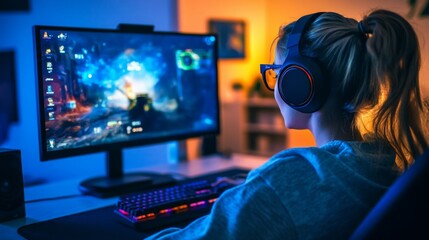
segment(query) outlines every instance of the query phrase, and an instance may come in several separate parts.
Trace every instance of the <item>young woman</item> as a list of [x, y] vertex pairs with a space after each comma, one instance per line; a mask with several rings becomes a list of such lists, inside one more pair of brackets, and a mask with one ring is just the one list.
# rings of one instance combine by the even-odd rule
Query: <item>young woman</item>
[[263, 166], [250, 172], [245, 182], [225, 192], [215, 203], [210, 214], [196, 220], [183, 229], [170, 228], [153, 235], [150, 239], [323, 239], [345, 239], [350, 235], [377, 201], [395, 180], [429, 146], [424, 128], [427, 114], [421, 99], [418, 76], [420, 64], [420, 51], [416, 34], [409, 23], [396, 13], [384, 10], [377, 10], [370, 13], [360, 22], [331, 12], [313, 14], [301, 18], [296, 22], [281, 28], [277, 41], [275, 63], [261, 65], [265, 85], [273, 91], [287, 127], [294, 129], [309, 129], [316, 139], [317, 147], [287, 149], [274, 156]]

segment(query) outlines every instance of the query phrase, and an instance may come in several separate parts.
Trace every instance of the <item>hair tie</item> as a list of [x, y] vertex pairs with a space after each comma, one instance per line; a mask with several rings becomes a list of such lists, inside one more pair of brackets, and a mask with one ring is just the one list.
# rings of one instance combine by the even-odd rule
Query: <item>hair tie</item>
[[367, 33], [368, 35], [368, 33], [363, 22], [364, 21], [359, 21], [358, 26], [358, 28], [361, 33], [365, 35], [365, 37], [368, 37]]

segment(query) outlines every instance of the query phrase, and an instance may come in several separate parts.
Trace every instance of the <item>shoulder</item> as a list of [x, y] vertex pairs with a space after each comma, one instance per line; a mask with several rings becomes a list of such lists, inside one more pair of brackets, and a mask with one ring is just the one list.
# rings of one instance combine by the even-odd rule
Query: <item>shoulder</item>
[[251, 172], [249, 176], [251, 178], [257, 176], [267, 177], [270, 178], [277, 173], [283, 176], [287, 175], [292, 176], [301, 174], [301, 172], [306, 172], [310, 171], [317, 175], [322, 173], [320, 171], [322, 166], [347, 156], [348, 155], [353, 155], [353, 151], [350, 146], [341, 141], [336, 141], [320, 147], [292, 148], [280, 152], [270, 158], [269, 161], [259, 168]]
[[322, 179], [326, 177], [326, 174], [330, 172], [340, 173], [346, 171], [355, 171], [364, 173], [371, 170], [370, 167], [377, 166], [383, 170], [387, 169], [390, 171], [394, 163], [395, 156], [392, 150], [384, 148], [382, 144], [376, 143], [358, 142], [332, 141], [320, 147], [293, 148], [282, 151], [271, 157], [267, 163], [250, 173], [249, 177], [260, 176], [264, 178], [272, 178], [272, 176], [278, 174], [283, 177], [286, 175], [293, 176], [303, 174], [307, 175], [310, 173]]

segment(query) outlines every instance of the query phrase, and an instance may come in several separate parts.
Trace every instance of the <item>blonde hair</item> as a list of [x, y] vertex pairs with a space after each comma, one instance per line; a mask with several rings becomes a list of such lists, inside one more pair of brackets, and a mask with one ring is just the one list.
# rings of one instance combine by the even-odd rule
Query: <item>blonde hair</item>
[[[417, 36], [411, 25], [402, 16], [387, 10], [374, 10], [364, 17], [359, 26], [357, 21], [332, 12], [322, 13], [311, 25], [303, 37], [301, 52], [304, 56], [312, 57], [318, 60], [322, 66], [331, 84], [331, 93], [340, 102], [346, 121], [353, 125], [357, 132], [365, 141], [376, 140], [387, 142], [395, 151], [397, 158], [397, 166], [402, 170], [407, 168], [428, 147], [427, 130], [427, 120], [428, 112], [422, 101], [419, 88], [420, 50]], [[281, 28], [276, 47], [276, 52], [281, 59], [285, 59], [287, 52], [287, 35], [293, 27], [293, 23]]]

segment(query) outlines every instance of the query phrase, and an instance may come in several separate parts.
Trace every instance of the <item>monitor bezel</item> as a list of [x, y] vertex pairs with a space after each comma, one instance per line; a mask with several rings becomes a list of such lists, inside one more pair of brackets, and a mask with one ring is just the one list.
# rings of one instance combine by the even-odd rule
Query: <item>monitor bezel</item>
[[[219, 83], [218, 64], [218, 38], [216, 34], [212, 33], [190, 33], [162, 31], [144, 32], [136, 32], [135, 29], [120, 29], [94, 28], [78, 27], [60, 26], [38, 25], [34, 25], [33, 28], [35, 64], [36, 72], [37, 119], [40, 161], [46, 161], [101, 152], [109, 152], [113, 150], [120, 150], [125, 148], [140, 147], [183, 140], [190, 138], [219, 135], [221, 130], [220, 115]], [[45, 126], [45, 115], [42, 73], [42, 64], [38, 64], [42, 58], [40, 30], [54, 30], [75, 31], [98, 32], [104, 32], [122, 34], [137, 34], [148, 35], [175, 36], [179, 35], [205, 37], [215, 37], [214, 52], [213, 51], [215, 70], [215, 90], [217, 98], [215, 102], [217, 114], [217, 126], [211, 130], [188, 133], [175, 134], [170, 136], [162, 136], [150, 139], [141, 139], [126, 141], [119, 141], [113, 143], [89, 146], [77, 148], [48, 151], [47, 146]]]

